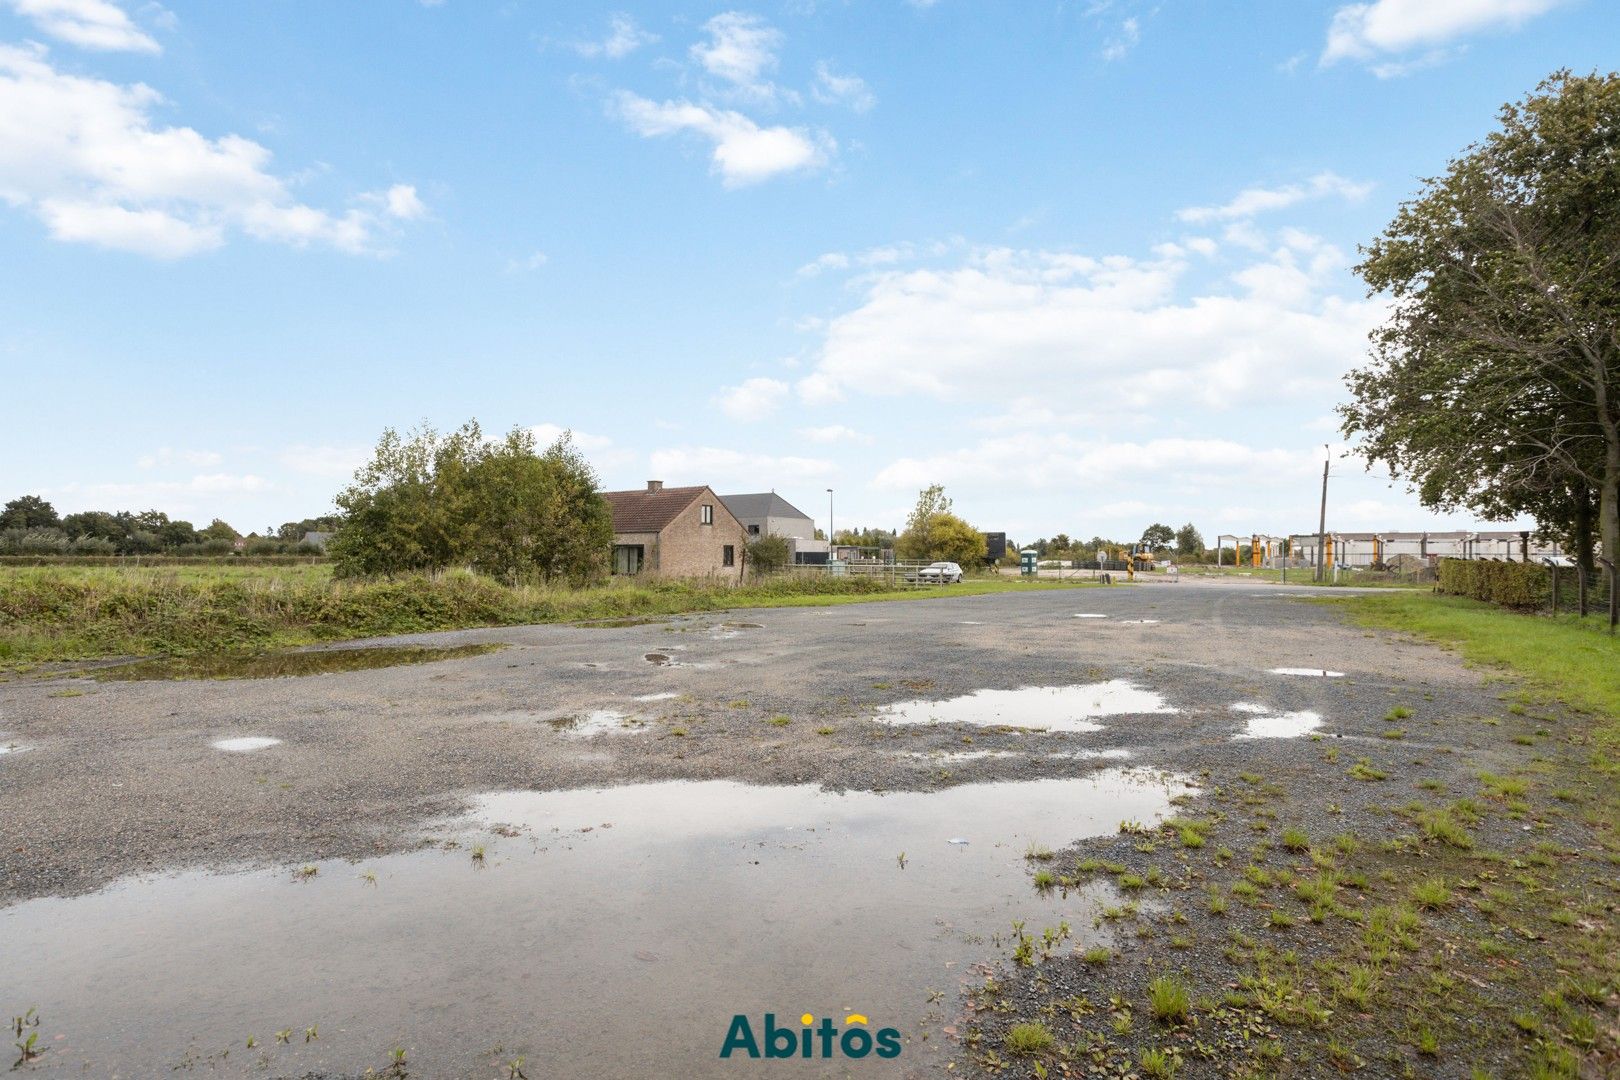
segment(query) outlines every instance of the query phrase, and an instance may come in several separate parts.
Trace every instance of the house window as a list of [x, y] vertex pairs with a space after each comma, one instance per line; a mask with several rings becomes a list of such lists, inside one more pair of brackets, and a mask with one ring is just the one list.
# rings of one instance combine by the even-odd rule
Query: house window
[[724, 567], [733, 567], [735, 564], [735, 547], [732, 545], [724, 545], [722, 551], [722, 561]]
[[700, 508], [700, 524], [705, 525], [713, 525], [713, 508], [712, 504], [702, 504]]
[[752, 536], [758, 536], [760, 533], [760, 526], [756, 524], [752, 524], [748, 526], [748, 534]]
[[645, 555], [645, 545], [615, 545], [613, 549], [613, 573], [621, 575], [636, 575], [642, 567]]

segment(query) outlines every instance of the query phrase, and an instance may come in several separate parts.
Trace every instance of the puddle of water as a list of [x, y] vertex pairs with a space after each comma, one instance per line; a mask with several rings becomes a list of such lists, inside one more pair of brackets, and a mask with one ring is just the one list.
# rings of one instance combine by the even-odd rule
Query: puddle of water
[[632, 700], [645, 703], [672, 700], [682, 696], [676, 692], [663, 692], [635, 696]]
[[1093, 718], [1110, 716], [1176, 713], [1158, 693], [1140, 688], [1122, 679], [1102, 683], [1059, 687], [1027, 687], [1014, 690], [982, 690], [952, 699], [906, 701], [884, 707], [872, 718], [881, 724], [967, 723], [984, 726], [1013, 726], [1071, 732], [1088, 732], [1102, 730]]
[[281, 744], [282, 740], [272, 737], [253, 736], [220, 739], [212, 742], [211, 746], [215, 749], [228, 752], [250, 752]]
[[982, 621], [966, 620], [961, 620], [957, 625], [972, 626], [984, 625]]
[[1294, 738], [1303, 736], [1319, 728], [1323, 720], [1319, 713], [1309, 710], [1279, 713], [1265, 706], [1246, 702], [1238, 702], [1231, 706], [1232, 711], [1248, 714], [1245, 731], [1233, 738]]
[[723, 628], [740, 630], [743, 629], [762, 629], [764, 625], [754, 622], [725, 622], [720, 624]]
[[1335, 678], [1343, 677], [1343, 672], [1322, 669], [1302, 668], [1283, 668], [1269, 669], [1271, 673], [1280, 675]]
[[13, 743], [12, 744], [0, 745], [0, 756], [10, 754], [23, 752], [27, 747]]
[[612, 710], [600, 709], [581, 714], [562, 717], [547, 721], [553, 729], [575, 737], [588, 737], [599, 733], [632, 734], [644, 729], [640, 723], [624, 713]]
[[1078, 613], [1072, 617], [1079, 619], [1104, 619], [1108, 617], [1106, 614], [1096, 613]]
[[498, 643], [481, 643], [451, 647], [391, 646], [248, 654], [208, 655], [158, 658], [90, 670], [82, 674], [104, 681], [207, 679], [259, 679], [303, 676], [433, 662], [488, 654], [506, 647]]
[[1154, 619], [1143, 618], [1141, 619], [1134, 619], [1118, 620], [1122, 624], [1155, 625], [1160, 623], [1160, 620]]
[[1122, 749], [1067, 751], [1053, 753], [983, 750], [973, 751], [914, 751], [902, 752], [899, 756], [932, 762], [947, 763], [989, 759], [1026, 758], [1048, 760], [1125, 760], [1131, 757], [1130, 751]]
[[[198, 872], [128, 881], [87, 897], [28, 901], [0, 911], [0, 959], [12, 998], [38, 1007], [52, 1063], [66, 1074], [164, 1076], [185, 1059], [226, 1076], [382, 1073], [393, 1046], [408, 1046], [411, 1076], [483, 1076], [504, 1072], [486, 1048], [502, 1046], [500, 1063], [522, 1054], [529, 1076], [711, 1076], [733, 1014], [833, 1017], [859, 1012], [908, 1036], [899, 1059], [859, 1061], [862, 1076], [919, 1075], [951, 1045], [938, 1029], [975, 961], [1006, 957], [988, 939], [1020, 918], [1034, 934], [1065, 919], [1089, 945], [1100, 893], [1039, 893], [1030, 886], [1025, 847], [1114, 833], [1123, 818], [1152, 823], [1187, 786], [1181, 779], [1115, 769], [1079, 779], [962, 786], [938, 792], [834, 795], [812, 787], [752, 787], [730, 782], [670, 782], [581, 791], [498, 793], [476, 799], [475, 821], [487, 829], [485, 859], [436, 848], [353, 863], [326, 861], [297, 881], [286, 870], [223, 875]], [[850, 1076], [850, 1061], [797, 1061], [794, 1073]], [[930, 987], [946, 991], [944, 1004], [925, 1000]], [[320, 1037], [306, 1044], [300, 1033], [314, 1023]], [[914, 1038], [931, 1011], [930, 1039]]]

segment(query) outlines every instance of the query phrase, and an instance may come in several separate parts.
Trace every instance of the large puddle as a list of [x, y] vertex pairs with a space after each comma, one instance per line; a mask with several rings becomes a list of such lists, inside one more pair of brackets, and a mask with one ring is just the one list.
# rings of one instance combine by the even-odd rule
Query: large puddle
[[1007, 726], [1070, 732], [1088, 732], [1102, 729], [1096, 718], [1120, 715], [1169, 714], [1178, 711], [1167, 705], [1162, 695], [1119, 679], [1100, 683], [1057, 687], [1029, 687], [1013, 690], [986, 689], [952, 699], [904, 701], [882, 708], [872, 719], [887, 724], [966, 723], [983, 726]]
[[85, 673], [99, 680], [257, 679], [304, 676], [434, 662], [487, 654], [505, 647], [495, 642], [449, 647], [387, 646], [259, 653], [163, 657], [89, 670]]
[[918, 1073], [950, 1048], [940, 1029], [953, 1019], [962, 983], [983, 980], [974, 963], [1006, 957], [1014, 919], [1035, 934], [1064, 920], [1088, 943], [1098, 894], [1034, 890], [1024, 854], [1031, 843], [1057, 847], [1082, 836], [1114, 833], [1122, 819], [1154, 821], [1187, 786], [1178, 779], [1110, 768], [1086, 778], [963, 786], [933, 793], [831, 795], [813, 787], [752, 787], [729, 782], [673, 782], [581, 791], [484, 795], [458, 845], [352, 863], [328, 860], [294, 870], [140, 878], [82, 898], [34, 900], [0, 911], [0, 960], [6, 1009], [37, 1007], [46, 1055], [33, 1069], [69, 1075], [158, 1076], [180, 1067], [222, 1076], [383, 1075], [393, 1049], [405, 1050], [410, 1076], [490, 1078], [519, 1056], [528, 1077], [753, 1076], [769, 1063], [717, 1058], [733, 1016], [836, 1017], [859, 1013], [906, 1036], [900, 1058], [792, 1062], [795, 1075], [901, 1075]]

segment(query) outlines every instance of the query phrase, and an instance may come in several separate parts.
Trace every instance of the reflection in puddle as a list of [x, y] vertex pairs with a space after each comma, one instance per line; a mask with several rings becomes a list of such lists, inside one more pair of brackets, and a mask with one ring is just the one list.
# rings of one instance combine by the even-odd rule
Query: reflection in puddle
[[14, 743], [4, 745], [0, 745], [0, 755], [19, 753], [26, 749], [24, 746]]
[[1233, 738], [1291, 738], [1303, 736], [1319, 727], [1323, 721], [1321, 715], [1313, 711], [1302, 711], [1279, 713], [1265, 706], [1240, 701], [1231, 706], [1232, 711], [1249, 714], [1245, 731]]
[[643, 729], [641, 723], [626, 714], [612, 710], [600, 709], [581, 714], [562, 717], [547, 721], [553, 729], [577, 737], [586, 737], [601, 733], [629, 734]]
[[1283, 675], [1315, 677], [1325, 677], [1334, 678], [1343, 677], [1343, 672], [1322, 669], [1302, 668], [1270, 668], [1270, 673]]
[[1109, 716], [1176, 713], [1158, 693], [1139, 688], [1122, 679], [1102, 683], [1060, 687], [1029, 687], [1013, 690], [982, 690], [949, 700], [913, 700], [886, 706], [872, 718], [880, 724], [966, 723], [984, 726], [1013, 726], [1073, 732], [1088, 732], [1102, 729], [1092, 718]]
[[1029, 758], [1035, 760], [1129, 760], [1132, 752], [1122, 749], [1064, 751], [1048, 753], [994, 750], [960, 751], [904, 751], [898, 756], [938, 763], [953, 763], [977, 760], [996, 760], [1018, 758]]
[[639, 702], [655, 702], [675, 699], [681, 696], [678, 692], [662, 692], [635, 696], [632, 700]]
[[[927, 1041], [916, 1036], [923, 1016], [949, 1007], [928, 1001], [928, 987], [953, 991], [975, 962], [1006, 957], [990, 940], [1021, 919], [1035, 932], [1066, 920], [1088, 946], [1101, 894], [1032, 889], [1024, 853], [1032, 842], [1055, 848], [1080, 837], [1115, 833], [1122, 818], [1152, 824], [1188, 786], [1178, 778], [1112, 769], [1081, 779], [958, 786], [938, 792], [834, 795], [810, 786], [755, 787], [729, 782], [669, 782], [593, 790], [489, 794], [476, 799], [475, 820], [483, 826], [454, 851], [431, 849], [352, 863], [328, 859], [295, 884], [284, 869], [226, 875], [197, 872], [127, 881], [86, 897], [32, 900], [0, 911], [0, 959], [13, 998], [37, 1006], [52, 1058], [64, 1074], [159, 1076], [186, 1060], [206, 1061], [213, 1076], [355, 1075], [386, 1068], [392, 1047], [408, 1046], [412, 1076], [492, 1076], [488, 1047], [502, 1046], [501, 1062], [523, 1055], [528, 1076], [713, 1076], [715, 1056], [734, 1013], [865, 1013], [906, 1033], [907, 1045], [894, 1067], [863, 1062], [862, 1076], [919, 1075], [952, 1047], [933, 1020]], [[272, 1034], [312, 1026], [320, 1037], [279, 1042]], [[486, 844], [481, 870], [466, 854], [471, 841]], [[259, 1046], [240, 1051], [250, 1032]]]
[[98, 680], [256, 679], [303, 676], [425, 663], [487, 654], [506, 647], [499, 643], [482, 643], [451, 647], [387, 646], [237, 655], [212, 655], [165, 657], [94, 669], [84, 673]]
[[1132, 619], [1118, 620], [1122, 624], [1145, 625], [1157, 625], [1161, 620], [1148, 618], [1142, 618], [1140, 619]]
[[215, 749], [228, 752], [250, 752], [281, 744], [281, 739], [270, 737], [236, 737], [222, 739], [212, 742], [211, 746]]
[[1072, 617], [1079, 619], [1103, 619], [1109, 617], [1105, 614], [1095, 613], [1079, 613], [1081, 614], [1076, 614]]

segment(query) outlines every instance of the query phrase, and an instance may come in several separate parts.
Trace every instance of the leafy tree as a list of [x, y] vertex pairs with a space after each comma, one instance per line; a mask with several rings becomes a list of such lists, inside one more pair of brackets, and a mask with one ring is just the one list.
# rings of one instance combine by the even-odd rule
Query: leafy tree
[[1073, 544], [1070, 538], [1064, 533], [1058, 533], [1053, 536], [1049, 542], [1050, 550], [1054, 553], [1065, 553], [1072, 550]]
[[1189, 522], [1176, 532], [1175, 539], [1176, 552], [1180, 557], [1200, 557], [1205, 549], [1203, 538], [1193, 524]]
[[37, 495], [26, 495], [10, 500], [0, 511], [0, 530], [48, 528], [57, 528], [61, 523], [52, 504]]
[[[784, 568], [790, 563], [792, 555], [792, 546], [786, 537], [773, 534], [763, 534], [750, 541], [746, 548], [747, 564], [755, 574], [763, 574]], [[853, 542], [840, 539], [840, 544]]]
[[951, 502], [940, 485], [936, 484], [920, 491], [917, 503], [908, 519], [906, 528], [897, 539], [895, 549], [900, 558], [918, 561], [954, 561], [966, 567], [981, 564], [987, 552], [987, 544], [983, 534], [951, 511]]
[[1166, 548], [1175, 540], [1176, 534], [1170, 527], [1161, 523], [1154, 523], [1145, 529], [1141, 536], [1140, 543], [1155, 551]]
[[205, 528], [198, 531], [198, 536], [204, 540], [220, 540], [233, 541], [240, 538], [241, 534], [222, 519], [216, 518]]
[[392, 429], [383, 432], [371, 461], [357, 472], [354, 482], [335, 498], [343, 520], [328, 547], [340, 576], [435, 572], [453, 566], [467, 566], [514, 582], [527, 579], [585, 581], [606, 572], [612, 541], [611, 515], [597, 488], [597, 478], [566, 433], [540, 454], [530, 432], [517, 428], [497, 442], [487, 442], [475, 420], [455, 431], [444, 435], [425, 425], [405, 439]]
[[1411, 483], [1427, 506], [1444, 509], [1465, 506], [1491, 518], [1531, 513], [1546, 532], [1573, 538], [1577, 552], [1590, 551], [1591, 513], [1609, 559], [1620, 557], [1620, 203], [1620, 74], [1575, 76], [1563, 70], [1520, 102], [1503, 107], [1499, 129], [1469, 148], [1401, 210], [1356, 268], [1372, 289], [1392, 296], [1391, 316], [1372, 336], [1372, 361], [1347, 377], [1353, 400], [1341, 409], [1346, 434], [1360, 437], [1362, 453]]

